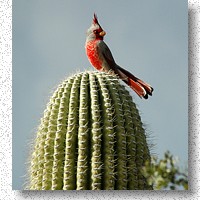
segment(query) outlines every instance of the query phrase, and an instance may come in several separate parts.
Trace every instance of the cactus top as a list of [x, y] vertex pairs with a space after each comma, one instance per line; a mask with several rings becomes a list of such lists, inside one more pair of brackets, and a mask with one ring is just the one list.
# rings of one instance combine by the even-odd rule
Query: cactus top
[[129, 93], [119, 81], [117, 77], [100, 72], [83, 72], [70, 77], [61, 83], [50, 99], [39, 127], [37, 133], [31, 159], [29, 189], [34, 190], [78, 190], [82, 189], [101, 190], [126, 189], [151, 189], [144, 178], [141, 173], [141, 168], [150, 157], [145, 134], [139, 114], [138, 110]]

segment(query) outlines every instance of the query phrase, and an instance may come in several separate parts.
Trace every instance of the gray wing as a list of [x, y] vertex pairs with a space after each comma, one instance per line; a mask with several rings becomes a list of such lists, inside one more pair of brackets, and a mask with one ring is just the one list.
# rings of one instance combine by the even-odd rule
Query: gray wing
[[127, 77], [120, 69], [122, 68], [116, 64], [111, 52], [109, 48], [104, 41], [100, 41], [102, 42], [99, 42], [98, 47], [99, 47], [99, 51], [101, 51], [102, 55], [107, 63], [108, 63], [109, 67], [109, 70], [110, 68], [113, 72], [114, 70], [114, 73], [119, 75], [119, 76], [122, 80], [126, 80], [127, 78]]
[[110, 68], [114, 71], [117, 69], [115, 69], [116, 65], [115, 61], [109, 48], [104, 41], [100, 41], [102, 42], [99, 42], [98, 46], [99, 48], [99, 52], [100, 50], [105, 60], [108, 64]]

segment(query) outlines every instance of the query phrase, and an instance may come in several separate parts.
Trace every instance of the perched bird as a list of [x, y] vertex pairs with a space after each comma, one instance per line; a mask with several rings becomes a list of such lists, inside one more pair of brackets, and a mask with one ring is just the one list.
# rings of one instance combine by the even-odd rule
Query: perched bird
[[94, 16], [92, 24], [88, 30], [87, 31], [87, 35], [85, 47], [86, 51], [86, 53], [91, 64], [98, 70], [103, 71], [109, 73], [113, 73], [117, 75], [138, 94], [139, 97], [147, 99], [148, 95], [152, 95], [153, 89], [150, 85], [144, 82], [129, 72], [118, 65], [116, 63], [109, 48], [103, 40], [106, 33], [102, 28], [98, 22], [96, 14], [94, 14]]

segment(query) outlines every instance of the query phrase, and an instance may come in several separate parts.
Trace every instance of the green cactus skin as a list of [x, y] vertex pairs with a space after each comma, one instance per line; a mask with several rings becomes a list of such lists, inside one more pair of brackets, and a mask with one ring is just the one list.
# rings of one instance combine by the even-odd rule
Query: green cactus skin
[[62, 82], [54, 93], [50, 100], [45, 111], [38, 130], [31, 159], [29, 189], [32, 190], [138, 190], [153, 189], [146, 184], [148, 183], [141, 173], [141, 168], [146, 160], [150, 160], [150, 155], [145, 134], [139, 113], [129, 93], [119, 81], [117, 77], [101, 72], [83, 72], [75, 75]]

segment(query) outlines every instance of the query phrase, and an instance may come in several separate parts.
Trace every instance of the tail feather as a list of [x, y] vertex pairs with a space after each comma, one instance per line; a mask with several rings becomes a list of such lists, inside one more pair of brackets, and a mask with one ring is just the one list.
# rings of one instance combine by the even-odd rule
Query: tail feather
[[126, 83], [137, 93], [139, 97], [142, 97], [146, 99], [147, 99], [149, 94], [150, 95], [152, 96], [153, 88], [148, 84], [136, 77], [132, 74], [126, 70], [122, 68], [119, 65], [118, 68], [118, 73], [119, 71], [127, 77], [127, 79], [123, 77], [122, 76], [122, 80]]
[[144, 88], [148, 94], [152, 96], [153, 88], [148, 84], [139, 79], [137, 79], [137, 82], [141, 84]]
[[141, 98], [146, 96], [146, 92], [144, 88], [137, 82], [133, 81], [132, 79], [128, 78], [128, 80], [127, 84], [137, 93], [140, 98]]

